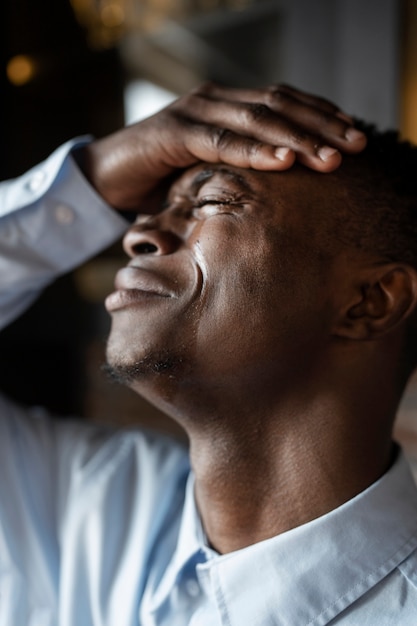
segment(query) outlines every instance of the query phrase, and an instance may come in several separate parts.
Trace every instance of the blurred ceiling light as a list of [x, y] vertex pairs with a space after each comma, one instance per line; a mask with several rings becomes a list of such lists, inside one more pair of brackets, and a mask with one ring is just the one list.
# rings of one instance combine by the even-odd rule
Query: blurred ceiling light
[[15, 86], [21, 86], [31, 81], [37, 73], [37, 64], [34, 58], [27, 55], [18, 55], [11, 58], [8, 62], [6, 68], [7, 79]]
[[124, 7], [119, 4], [115, 2], [110, 2], [102, 7], [101, 10], [100, 15], [103, 26], [108, 28], [112, 28], [121, 26], [124, 22], [125, 18], [125, 14]]
[[126, 33], [134, 31], [145, 32], [157, 29], [166, 19], [175, 20], [187, 19], [213, 10], [241, 10], [256, 2], [256, 0], [69, 0], [78, 21], [87, 30], [87, 37], [91, 46], [97, 48], [106, 48], [117, 44]]

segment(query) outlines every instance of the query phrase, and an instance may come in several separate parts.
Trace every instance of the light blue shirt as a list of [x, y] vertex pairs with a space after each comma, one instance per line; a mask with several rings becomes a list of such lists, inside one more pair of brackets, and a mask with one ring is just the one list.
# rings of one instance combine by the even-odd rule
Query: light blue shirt
[[[75, 421], [54, 421], [37, 409], [27, 410], [0, 396], [0, 626], [307, 626], [417, 626], [417, 490], [401, 452], [389, 472], [364, 492], [327, 515], [271, 539], [223, 556], [209, 548], [194, 501], [193, 480], [185, 448], [166, 437], [141, 430], [115, 431]], [[0, 185], [0, 324], [4, 326], [23, 310], [49, 281], [92, 255], [121, 234], [126, 225], [88, 186], [67, 154], [72, 144], [67, 145], [22, 179]]]

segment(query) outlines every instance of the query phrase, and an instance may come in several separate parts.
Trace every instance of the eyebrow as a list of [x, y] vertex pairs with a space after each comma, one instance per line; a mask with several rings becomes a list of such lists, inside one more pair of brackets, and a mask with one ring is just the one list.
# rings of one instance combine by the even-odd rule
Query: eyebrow
[[244, 176], [226, 167], [219, 167], [214, 169], [205, 169], [197, 173], [191, 184], [191, 189], [193, 193], [196, 193], [203, 184], [214, 176], [219, 173], [233, 182], [238, 185], [248, 193], [253, 194], [254, 190]]

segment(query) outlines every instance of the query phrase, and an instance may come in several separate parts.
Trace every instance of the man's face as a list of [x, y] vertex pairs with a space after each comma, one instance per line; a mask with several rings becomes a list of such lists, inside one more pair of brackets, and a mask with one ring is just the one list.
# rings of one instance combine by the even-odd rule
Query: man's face
[[140, 217], [125, 236], [125, 247], [132, 260], [116, 276], [116, 292], [108, 297], [106, 304], [112, 316], [112, 326], [107, 353], [108, 363], [132, 381], [136, 387], [153, 375], [162, 373], [185, 384], [189, 382], [210, 385], [219, 391], [231, 385], [256, 385], [257, 380], [269, 385], [288, 384], [288, 380], [313, 367], [328, 336], [333, 307], [331, 297], [332, 266], [320, 248], [320, 230], [311, 205], [314, 201], [312, 190], [321, 175], [313, 175], [300, 168], [284, 173], [264, 173], [223, 166], [201, 164], [186, 171], [170, 188], [165, 210], [156, 216]]

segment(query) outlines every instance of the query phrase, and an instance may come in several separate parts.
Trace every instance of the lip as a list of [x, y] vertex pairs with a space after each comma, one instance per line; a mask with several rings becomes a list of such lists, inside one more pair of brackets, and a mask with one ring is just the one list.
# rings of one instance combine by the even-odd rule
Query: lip
[[150, 271], [139, 267], [131, 266], [127, 266], [118, 271], [115, 278], [115, 291], [108, 296], [105, 301], [106, 308], [109, 312], [146, 302], [177, 297], [177, 295], [165, 278]]
[[129, 289], [131, 290], [117, 290], [110, 294], [105, 300], [105, 306], [108, 312], [112, 312], [129, 307], [136, 306], [142, 303], [158, 300], [168, 299], [170, 296], [162, 296], [159, 294], [147, 291], [137, 290]]
[[167, 278], [155, 272], [139, 267], [129, 265], [119, 270], [116, 275], [115, 280], [115, 286], [116, 290], [137, 290], [157, 295], [168, 297], [174, 297], [176, 296], [171, 283]]

